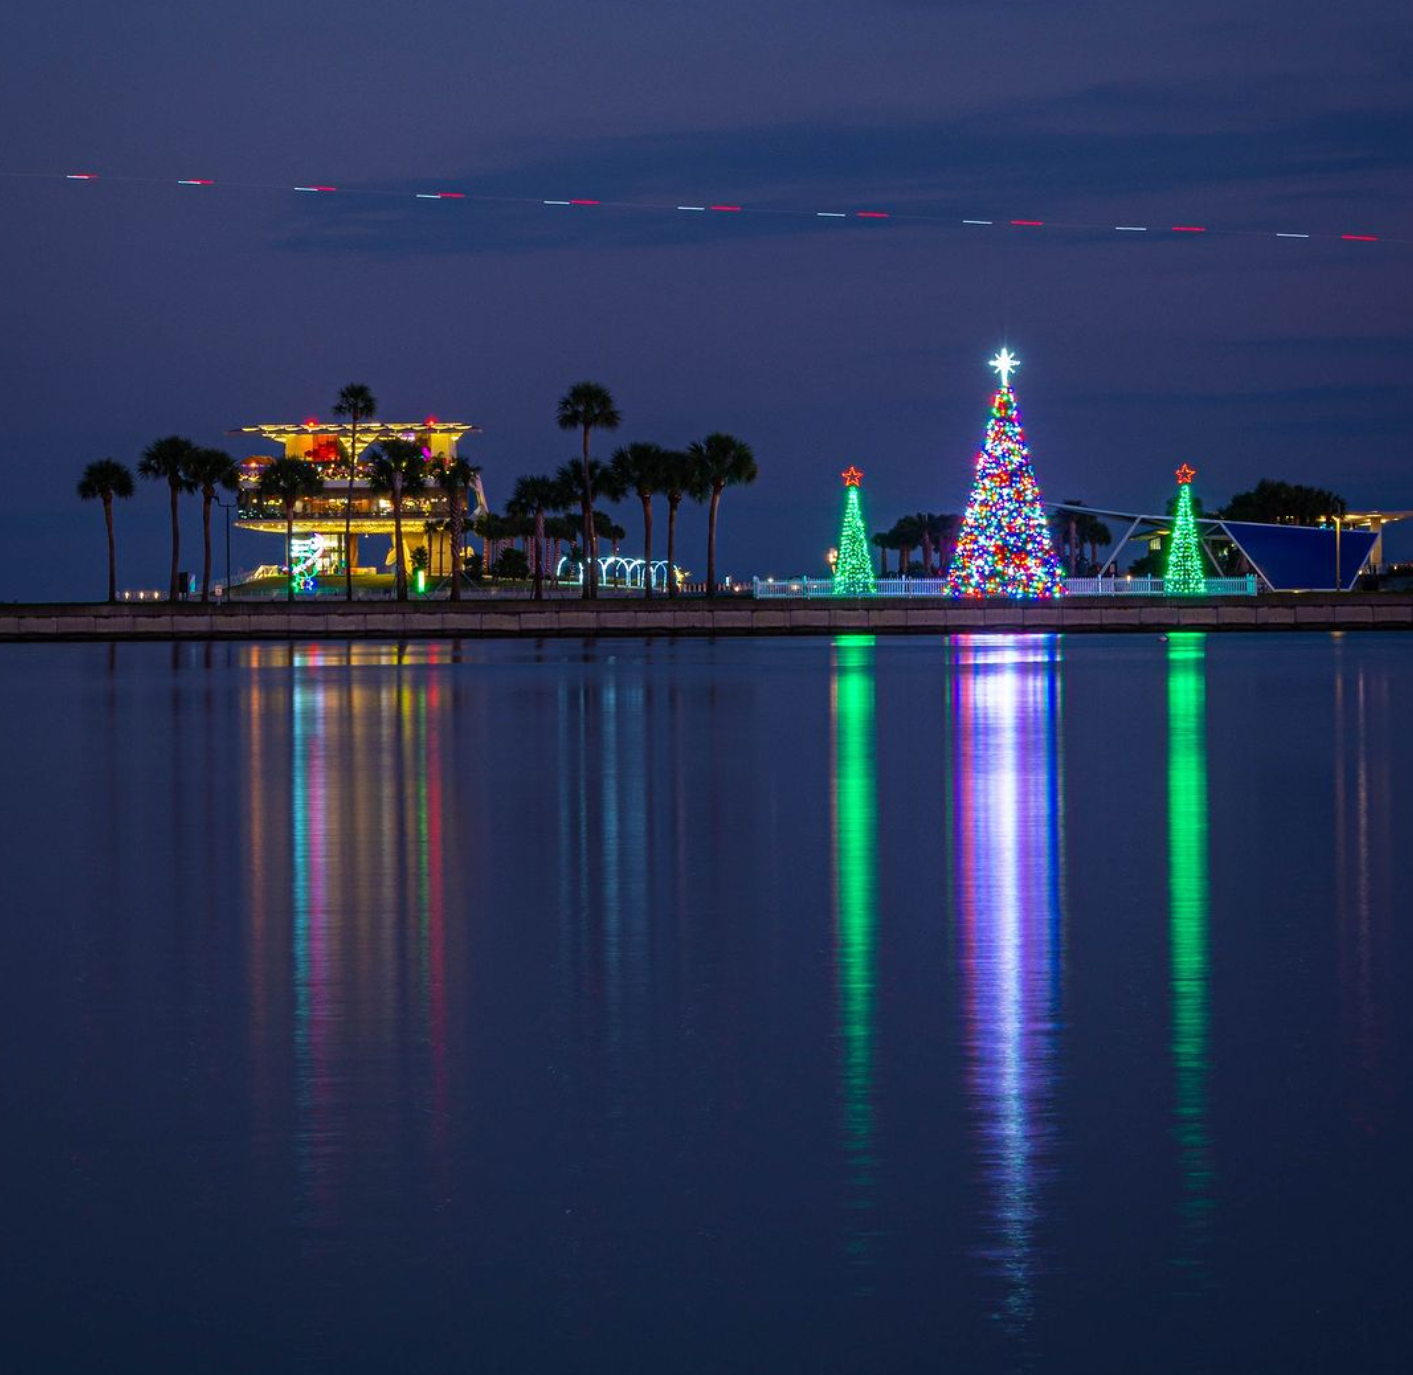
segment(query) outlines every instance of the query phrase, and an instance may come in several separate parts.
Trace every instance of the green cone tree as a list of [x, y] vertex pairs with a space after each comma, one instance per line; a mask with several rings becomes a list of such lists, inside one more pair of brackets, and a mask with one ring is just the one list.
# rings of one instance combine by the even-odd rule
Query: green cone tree
[[1170, 595], [1203, 595], [1206, 590], [1201, 547], [1193, 511], [1191, 483], [1196, 471], [1185, 463], [1176, 472], [1179, 490], [1175, 520], [1164, 575], [1164, 593]]
[[876, 587], [868, 536], [861, 508], [860, 489], [862, 474], [856, 467], [852, 466], [841, 474], [845, 487], [845, 505], [833, 578], [834, 595], [855, 596], [874, 595]]

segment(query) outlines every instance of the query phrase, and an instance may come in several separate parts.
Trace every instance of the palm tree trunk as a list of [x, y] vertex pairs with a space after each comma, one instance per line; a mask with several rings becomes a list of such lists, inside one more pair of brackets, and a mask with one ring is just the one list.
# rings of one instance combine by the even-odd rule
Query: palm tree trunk
[[454, 601], [460, 601], [462, 593], [461, 584], [462, 508], [460, 490], [454, 490], [451, 494], [451, 586], [450, 598]]
[[402, 496], [400, 478], [394, 477], [392, 494], [394, 515], [395, 567], [395, 594], [397, 601], [407, 601], [407, 590], [402, 531]]
[[590, 505], [581, 500], [582, 548], [582, 597], [587, 598], [594, 596], [595, 574], [596, 564], [593, 558], [591, 541], [592, 535], [592, 509]]
[[291, 557], [294, 505], [293, 501], [286, 501], [285, 505], [286, 519], [286, 557], [287, 579], [287, 602], [294, 603], [295, 595]]
[[714, 597], [716, 590], [716, 540], [718, 512], [722, 489], [714, 485], [709, 504], [709, 520], [707, 574], [706, 593], [707, 597]]
[[211, 542], [210, 521], [212, 493], [208, 491], [203, 491], [203, 575], [201, 601], [205, 603], [209, 602], [211, 570]]
[[351, 519], [356, 467], [358, 418], [356, 413], [351, 417], [351, 433], [349, 453], [349, 476], [346, 495], [345, 536], [344, 546], [346, 594], [346, 601], [353, 601]]
[[172, 553], [170, 575], [169, 600], [176, 601], [178, 594], [178, 579], [180, 552], [180, 543], [178, 501], [179, 490], [176, 482], [169, 482], [172, 537]]
[[651, 494], [642, 495], [645, 534], [644, 545], [644, 598], [652, 598], [652, 527], [653, 523]]
[[544, 600], [544, 570], [545, 538], [544, 509], [538, 505], [535, 510], [535, 529], [533, 554], [534, 562], [534, 600], [539, 601]]
[[666, 573], [667, 591], [669, 598], [676, 598], [679, 594], [675, 572], [675, 526], [678, 508], [681, 498], [669, 496], [668, 528], [667, 539], [667, 566]]
[[114, 531], [111, 492], [104, 491], [103, 501], [108, 547], [108, 601], [111, 605], [116, 602], [116, 567]]
[[582, 479], [583, 489], [581, 496], [583, 531], [583, 549], [585, 560], [582, 597], [589, 599], [597, 595], [596, 537], [593, 527], [593, 497], [590, 480], [589, 457], [590, 426], [584, 425], [582, 435]]

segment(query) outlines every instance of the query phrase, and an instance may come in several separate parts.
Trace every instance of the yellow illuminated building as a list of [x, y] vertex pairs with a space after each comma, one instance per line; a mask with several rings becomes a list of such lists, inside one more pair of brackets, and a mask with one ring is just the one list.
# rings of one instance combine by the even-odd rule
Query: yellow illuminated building
[[[343, 570], [345, 519], [349, 504], [349, 461], [354, 460], [351, 512], [351, 565], [359, 568], [359, 538], [365, 536], [393, 537], [395, 530], [391, 497], [373, 491], [369, 482], [368, 449], [392, 438], [419, 443], [432, 463], [457, 456], [457, 443], [466, 435], [481, 432], [474, 424], [428, 418], [419, 422], [396, 423], [371, 420], [358, 424], [356, 452], [353, 447], [353, 427], [346, 423], [316, 421], [244, 426], [229, 433], [257, 437], [280, 445], [285, 457], [303, 460], [315, 466], [326, 484], [323, 493], [300, 501], [295, 507], [293, 531], [296, 536], [321, 535], [320, 571], [331, 573]], [[403, 540], [409, 561], [414, 549], [427, 546], [434, 573], [449, 567], [448, 499], [432, 485], [405, 495], [402, 502]], [[285, 518], [281, 502], [260, 497], [259, 476], [275, 455], [255, 455], [240, 463], [237, 527], [285, 536]], [[486, 504], [478, 474], [473, 480], [474, 508], [467, 513], [465, 529]], [[391, 547], [385, 562], [392, 563]]]

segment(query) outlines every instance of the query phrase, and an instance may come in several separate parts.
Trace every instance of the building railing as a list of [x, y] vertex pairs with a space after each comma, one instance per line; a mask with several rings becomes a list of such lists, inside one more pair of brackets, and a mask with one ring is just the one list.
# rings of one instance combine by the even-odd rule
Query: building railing
[[[1162, 577], [1109, 577], [1105, 578], [1065, 578], [1066, 594], [1072, 596], [1103, 596], [1107, 597], [1131, 595], [1158, 596], [1180, 594], [1166, 594]], [[1253, 574], [1234, 577], [1210, 577], [1205, 579], [1203, 596], [1255, 596], [1258, 590], [1257, 577]]]
[[[1081, 597], [1164, 596], [1164, 580], [1158, 577], [1065, 578], [1065, 595]], [[835, 593], [832, 578], [800, 578], [788, 579], [753, 579], [753, 596], [758, 599], [817, 599], [834, 597]], [[887, 597], [927, 597], [952, 599], [945, 578], [892, 577], [876, 579], [876, 595]], [[1207, 578], [1204, 593], [1208, 596], [1254, 596], [1258, 590], [1256, 576], [1248, 575], [1239, 577]]]

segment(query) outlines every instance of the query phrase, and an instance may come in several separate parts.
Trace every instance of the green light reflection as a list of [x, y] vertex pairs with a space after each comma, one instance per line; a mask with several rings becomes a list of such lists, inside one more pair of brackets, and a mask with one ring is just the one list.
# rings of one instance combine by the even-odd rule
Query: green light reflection
[[1168, 647], [1168, 695], [1169, 741], [1168, 776], [1170, 938], [1173, 1060], [1176, 1092], [1174, 1129], [1178, 1147], [1183, 1192], [1180, 1210], [1185, 1232], [1178, 1264], [1198, 1268], [1212, 1210], [1212, 1172], [1208, 1112], [1208, 1083], [1210, 1066], [1208, 811], [1205, 700], [1205, 634], [1172, 634]]
[[875, 733], [874, 636], [840, 636], [834, 641], [831, 687], [833, 734], [832, 773], [835, 941], [842, 1131], [851, 1217], [845, 1247], [853, 1259], [866, 1262], [875, 1230], [873, 1226], [876, 1124], [875, 1081], [877, 904], [877, 815]]

